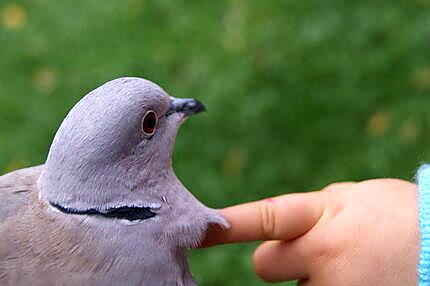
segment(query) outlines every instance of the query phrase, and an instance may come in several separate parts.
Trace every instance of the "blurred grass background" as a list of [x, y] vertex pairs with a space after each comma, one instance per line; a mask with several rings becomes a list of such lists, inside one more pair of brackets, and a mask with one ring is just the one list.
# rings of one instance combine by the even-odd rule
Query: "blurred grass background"
[[[430, 0], [344, 1], [247, 1], [243, 0], [195, 1], [82, 0], [52, 1], [46, 0], [0, 1], [0, 173], [43, 162], [56, 129], [67, 112], [84, 94], [106, 81], [124, 75], [145, 77], [158, 83], [175, 97], [199, 97], [207, 106], [208, 112], [192, 119], [184, 125], [178, 137], [174, 161], [177, 174], [198, 197], [210, 206], [220, 207], [285, 193], [315, 190], [333, 181], [356, 180], [378, 177], [396, 177], [411, 180], [419, 163], [430, 160], [430, 40]], [[200, 285], [266, 285], [253, 275], [250, 257], [255, 244], [226, 246], [192, 252], [191, 263], [193, 272]]]

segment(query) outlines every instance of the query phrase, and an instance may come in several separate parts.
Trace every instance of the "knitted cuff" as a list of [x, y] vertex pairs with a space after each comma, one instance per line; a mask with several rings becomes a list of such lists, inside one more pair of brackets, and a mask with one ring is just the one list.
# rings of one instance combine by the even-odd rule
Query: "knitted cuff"
[[419, 263], [418, 269], [419, 281], [419, 286], [430, 286], [430, 164], [428, 165], [424, 165], [419, 168], [417, 175], [417, 180], [419, 192], [419, 220], [421, 240], [420, 258]]

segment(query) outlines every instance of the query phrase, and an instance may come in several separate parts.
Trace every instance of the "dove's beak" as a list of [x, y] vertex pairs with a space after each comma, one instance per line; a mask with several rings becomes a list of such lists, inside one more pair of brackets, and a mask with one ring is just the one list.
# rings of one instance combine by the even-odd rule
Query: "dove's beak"
[[167, 115], [169, 115], [175, 113], [182, 113], [187, 117], [191, 115], [196, 114], [202, 112], [206, 110], [205, 106], [199, 101], [195, 99], [189, 98], [172, 98], [171, 104], [170, 108], [166, 114]]

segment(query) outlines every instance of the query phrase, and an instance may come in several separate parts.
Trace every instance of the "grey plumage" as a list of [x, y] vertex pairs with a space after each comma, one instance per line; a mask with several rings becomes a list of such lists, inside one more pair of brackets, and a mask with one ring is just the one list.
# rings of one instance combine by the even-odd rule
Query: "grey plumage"
[[[228, 227], [228, 223], [213, 210], [203, 205], [189, 193], [176, 177], [171, 167], [171, 156], [177, 130], [186, 117], [202, 108], [197, 101], [174, 99], [154, 83], [140, 78], [121, 78], [110, 81], [86, 95], [69, 113], [61, 125], [54, 139], [45, 165], [17, 171], [0, 177], [0, 285], [195, 285], [186, 260], [186, 251], [199, 243], [210, 224]], [[114, 209], [120, 209], [126, 207], [146, 210], [155, 215], [147, 219], [131, 220], [89, 214], [105, 214]], [[149, 136], [142, 131], [142, 118], [150, 111], [154, 111], [158, 118], [155, 134]], [[63, 210], [72, 210], [83, 214], [67, 214]]]

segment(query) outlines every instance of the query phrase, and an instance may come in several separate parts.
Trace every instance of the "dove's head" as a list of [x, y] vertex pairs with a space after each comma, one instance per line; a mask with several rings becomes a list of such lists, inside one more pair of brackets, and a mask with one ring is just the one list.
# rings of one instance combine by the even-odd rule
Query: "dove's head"
[[[165, 234], [169, 237], [176, 237], [178, 245], [190, 246], [198, 241], [209, 224], [227, 225], [213, 210], [204, 206], [189, 193], [176, 177], [172, 169], [171, 162], [172, 151], [177, 131], [182, 122], [189, 116], [204, 111], [204, 106], [196, 99], [177, 99], [168, 95], [161, 87], [147, 80], [139, 78], [119, 78], [106, 83], [88, 94], [71, 110], [61, 125], [53, 141], [44, 170], [38, 182], [41, 199], [67, 214], [95, 214], [101, 222], [116, 224], [121, 221], [128, 220], [142, 225], [145, 230], [153, 229]], [[194, 233], [191, 237], [187, 236], [186, 231]]]

